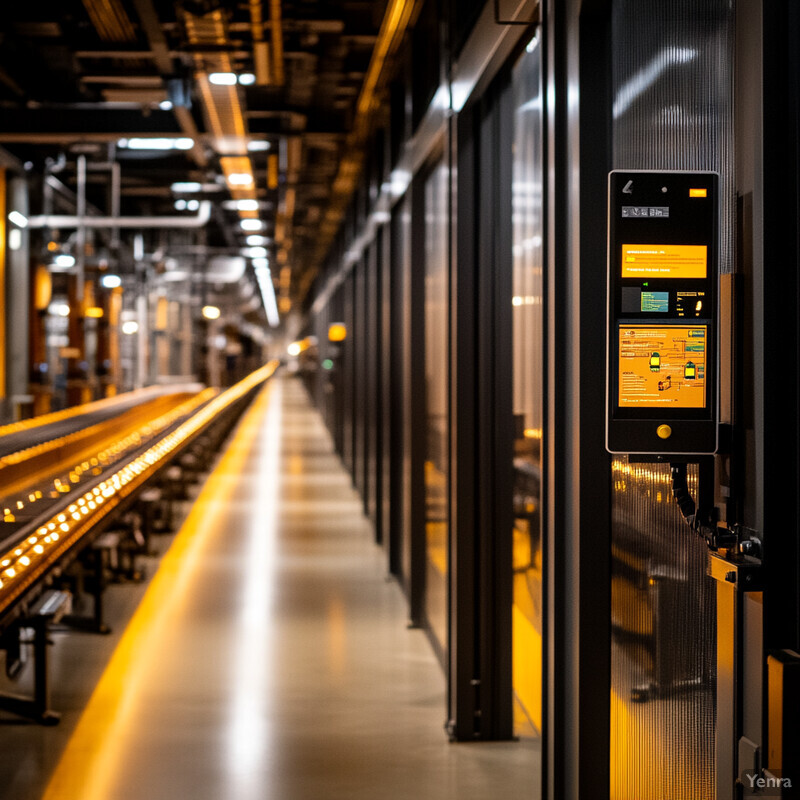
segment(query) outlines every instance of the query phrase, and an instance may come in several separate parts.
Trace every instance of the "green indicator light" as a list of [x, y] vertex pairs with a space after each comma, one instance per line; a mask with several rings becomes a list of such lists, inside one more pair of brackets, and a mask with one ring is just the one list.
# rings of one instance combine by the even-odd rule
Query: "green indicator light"
[[326, 370], [331, 370], [333, 367], [333, 361], [330, 359], [325, 359], [322, 363], [322, 367]]

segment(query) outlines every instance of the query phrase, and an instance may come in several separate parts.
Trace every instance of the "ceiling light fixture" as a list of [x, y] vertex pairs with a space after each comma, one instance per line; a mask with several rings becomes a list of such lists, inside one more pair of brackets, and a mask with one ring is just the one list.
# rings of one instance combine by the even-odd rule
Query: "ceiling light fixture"
[[120, 139], [117, 143], [121, 149], [140, 150], [158, 150], [163, 151], [176, 150], [190, 150], [194, 145], [194, 140], [188, 137], [179, 137], [175, 138], [157, 137], [148, 138], [144, 137], [135, 137], [137, 138]]
[[20, 228], [26, 228], [28, 224], [28, 219], [23, 214], [16, 210], [12, 210], [8, 215], [8, 220], [15, 225]]
[[237, 77], [235, 73], [229, 72], [216, 72], [208, 75], [208, 79], [209, 83], [219, 86], [231, 86], [237, 84]]
[[247, 186], [253, 184], [253, 176], [249, 173], [232, 173], [227, 176], [229, 184], [233, 186]]
[[183, 181], [181, 182], [175, 182], [171, 184], [171, 190], [176, 193], [192, 193], [202, 191], [202, 184], [195, 181]]

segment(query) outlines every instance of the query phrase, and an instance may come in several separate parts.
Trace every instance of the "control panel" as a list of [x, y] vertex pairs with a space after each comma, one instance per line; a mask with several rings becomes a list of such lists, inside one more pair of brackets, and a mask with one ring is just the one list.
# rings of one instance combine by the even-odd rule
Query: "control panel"
[[717, 447], [717, 382], [718, 175], [708, 172], [660, 172], [616, 171], [609, 174], [607, 382], [606, 448], [613, 453], [670, 455], [714, 453]]

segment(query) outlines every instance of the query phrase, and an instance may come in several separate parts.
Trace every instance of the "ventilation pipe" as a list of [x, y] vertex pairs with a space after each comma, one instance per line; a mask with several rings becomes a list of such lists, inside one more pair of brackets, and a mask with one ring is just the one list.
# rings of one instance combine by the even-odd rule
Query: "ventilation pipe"
[[28, 221], [28, 227], [34, 229], [49, 227], [54, 229], [77, 228], [82, 227], [96, 229], [112, 228], [129, 229], [154, 228], [173, 228], [190, 229], [203, 227], [210, 220], [211, 212], [211, 201], [200, 202], [200, 207], [196, 216], [142, 216], [132, 217], [49, 215], [31, 216]]

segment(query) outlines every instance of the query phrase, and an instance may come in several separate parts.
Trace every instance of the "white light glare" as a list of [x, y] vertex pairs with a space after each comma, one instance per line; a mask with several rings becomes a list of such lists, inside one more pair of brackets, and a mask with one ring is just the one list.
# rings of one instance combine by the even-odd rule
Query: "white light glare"
[[52, 303], [48, 309], [50, 313], [56, 316], [66, 317], [70, 315], [70, 308], [68, 304], [64, 303]]
[[59, 267], [65, 268], [69, 268], [74, 266], [76, 262], [75, 257], [69, 254], [58, 254], [54, 259], [54, 264]]
[[122, 324], [122, 331], [124, 334], [131, 335], [137, 333], [139, 329], [139, 325], [136, 321], [132, 321], [128, 320]]
[[101, 283], [104, 288], [111, 289], [120, 287], [122, 282], [120, 276], [112, 274], [108, 274], [101, 278]]
[[226, 72], [209, 73], [208, 78], [209, 82], [214, 85], [227, 86], [235, 85], [237, 81], [237, 77], [234, 73]]
[[252, 140], [248, 142], [247, 147], [248, 151], [253, 152], [260, 152], [268, 150], [271, 148], [270, 142], [265, 140]]
[[182, 182], [174, 182], [171, 186], [171, 190], [176, 193], [192, 193], [201, 191], [202, 186], [199, 182], [191, 181], [186, 181]]
[[215, 320], [219, 318], [221, 313], [219, 308], [215, 306], [211, 305], [207, 305], [203, 307], [202, 312], [203, 317], [209, 320]]
[[280, 323], [280, 318], [277, 305], [274, 288], [268, 266], [268, 262], [266, 258], [253, 258], [253, 264], [263, 303], [268, 322], [271, 327], [278, 327]]
[[623, 115], [633, 103], [657, 81], [664, 72], [672, 67], [687, 63], [697, 58], [697, 51], [690, 48], [669, 47], [660, 50], [650, 62], [637, 72], [621, 86], [614, 100], [612, 112], [615, 119]]
[[246, 236], [246, 244], [251, 247], [257, 247], [262, 246], [268, 243], [268, 238], [258, 234], [253, 235]]
[[139, 138], [119, 139], [118, 146], [123, 149], [144, 150], [190, 150], [194, 145], [194, 140], [188, 137], [170, 138]]
[[243, 186], [253, 184], [253, 176], [249, 173], [231, 173], [228, 177], [228, 183], [233, 186]]
[[257, 211], [259, 208], [259, 201], [254, 199], [241, 199], [236, 202], [236, 209], [240, 211]]
[[23, 214], [16, 210], [12, 210], [8, 215], [8, 220], [15, 225], [20, 228], [26, 228], [28, 224], [28, 220]]
[[245, 218], [240, 221], [240, 225], [243, 231], [259, 231], [263, 228], [263, 224], [261, 220], [253, 218]]

